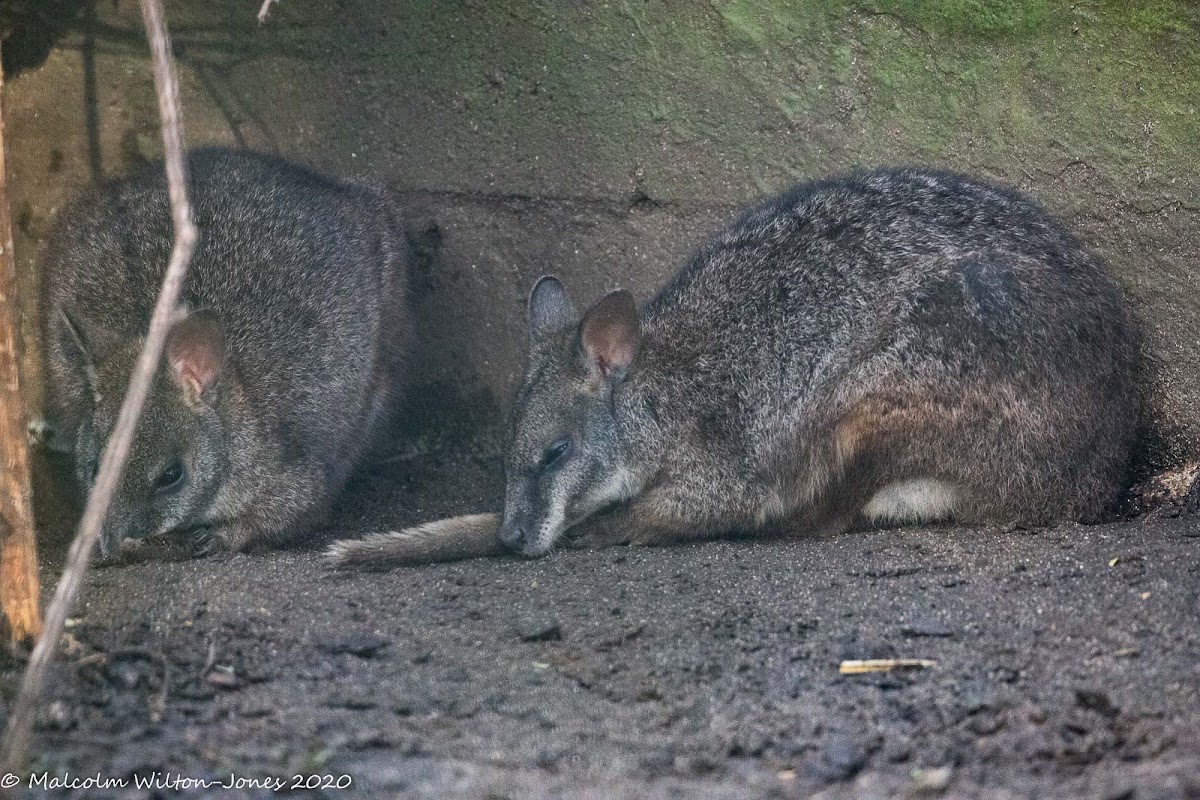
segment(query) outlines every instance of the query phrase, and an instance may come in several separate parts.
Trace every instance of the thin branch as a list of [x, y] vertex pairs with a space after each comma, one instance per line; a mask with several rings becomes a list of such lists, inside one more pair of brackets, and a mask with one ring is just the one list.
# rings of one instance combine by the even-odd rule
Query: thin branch
[[277, 0], [264, 0], [264, 1], [257, 15], [257, 19], [260, 24], [264, 24], [269, 16], [270, 7]]
[[88, 498], [79, 531], [69, 553], [67, 564], [47, 612], [44, 628], [31, 657], [9, 720], [0, 760], [7, 770], [15, 773], [25, 763], [34, 719], [42, 693], [49, 664], [61, 635], [67, 615], [75, 605], [80, 586], [101, 533], [103, 522], [125, 464], [140, 413], [162, 355], [167, 334], [177, 312], [178, 301], [197, 237], [186, 189], [186, 172], [180, 119], [178, 82], [160, 0], [140, 0], [144, 22], [150, 44], [162, 125], [168, 188], [174, 228], [175, 240], [163, 283], [153, 311], [146, 340], [132, 376], [113, 433], [106, 444], [96, 481]]

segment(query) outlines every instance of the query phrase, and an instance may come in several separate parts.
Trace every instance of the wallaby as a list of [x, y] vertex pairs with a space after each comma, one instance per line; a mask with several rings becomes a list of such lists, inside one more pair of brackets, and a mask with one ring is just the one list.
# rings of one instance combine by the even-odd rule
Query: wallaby
[[[408, 249], [399, 210], [383, 190], [336, 181], [270, 155], [211, 148], [189, 154], [189, 189], [199, 236], [178, 317], [169, 333], [165, 355], [140, 422], [126, 469], [102, 535], [101, 553], [113, 556], [124, 539], [164, 534], [193, 534], [199, 552], [233, 551], [319, 526], [352, 471], [392, 416], [399, 396], [412, 326], [406, 295]], [[102, 446], [112, 431], [173, 244], [164, 169], [154, 164], [129, 178], [96, 188], [64, 213], [44, 255], [44, 335], [51, 416], [61, 440], [74, 453], [77, 477], [85, 489], [92, 484]]]
[[875, 171], [801, 185], [751, 210], [714, 238], [640, 312], [628, 291], [612, 291], [580, 317], [559, 280], [545, 276], [530, 294], [528, 356], [507, 451], [505, 513], [456, 518], [334, 545], [328, 555], [337, 564], [410, 563], [511, 550], [538, 557], [565, 540], [579, 546], [667, 543], [734, 533], [834, 533], [862, 520], [888, 524], [955, 519], [961, 523], [1091, 521], [1103, 514], [1122, 487], [1140, 414], [1139, 334], [1121, 291], [1099, 262], [1037, 205], [1015, 192], [950, 173], [904, 169]]

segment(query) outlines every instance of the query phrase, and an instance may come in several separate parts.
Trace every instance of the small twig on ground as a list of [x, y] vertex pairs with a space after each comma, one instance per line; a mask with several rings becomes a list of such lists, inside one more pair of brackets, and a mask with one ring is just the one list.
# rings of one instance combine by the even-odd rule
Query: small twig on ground
[[257, 15], [257, 19], [260, 24], [264, 24], [268, 18], [271, 5], [278, 0], [264, 0], [264, 1]]
[[209, 671], [213, 669], [217, 656], [217, 649], [215, 639], [209, 641], [208, 651], [206, 660], [197, 677], [198, 680], [203, 680]]
[[160, 652], [156, 655], [162, 669], [162, 673], [160, 690], [149, 705], [151, 721], [155, 723], [161, 722], [165, 714], [166, 705], [169, 698], [171, 687], [171, 673], [169, 663], [164, 653]]
[[878, 672], [887, 672], [895, 669], [914, 668], [929, 668], [937, 666], [937, 661], [926, 659], [873, 659], [869, 660], [845, 660], [841, 662], [839, 669], [840, 674], [860, 674]]
[[73, 666], [80, 667], [98, 664], [106, 664], [109, 657], [107, 653], [97, 652], [84, 656], [73, 662]]
[[112, 434], [105, 447], [95, 485], [89, 495], [76, 539], [72, 544], [64, 571], [46, 615], [45, 625], [26, 670], [8, 724], [0, 756], [0, 772], [19, 772], [25, 764], [32, 728], [48, 669], [68, 614], [74, 606], [83, 579], [102, 530], [102, 524], [121, 475], [140, 413], [161, 358], [168, 331], [176, 316], [181, 291], [197, 236], [186, 188], [186, 172], [180, 116], [178, 82], [160, 0], [140, 0], [151, 51], [162, 126], [169, 196], [175, 235], [175, 241], [145, 341]]

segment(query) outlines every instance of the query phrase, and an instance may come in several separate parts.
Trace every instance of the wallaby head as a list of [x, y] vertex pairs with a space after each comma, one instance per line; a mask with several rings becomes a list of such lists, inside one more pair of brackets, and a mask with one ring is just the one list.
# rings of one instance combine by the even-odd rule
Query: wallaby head
[[[216, 410], [227, 381], [224, 375], [226, 344], [220, 323], [208, 312], [195, 312], [176, 320], [169, 333], [163, 362], [156, 375], [134, 437], [126, 467], [106, 521], [101, 542], [102, 554], [114, 555], [123, 539], [190, 530], [209, 523], [209, 509], [227, 467], [223, 428]], [[91, 395], [92, 410], [75, 429], [76, 474], [81, 486], [90, 491], [94, 483], [102, 450], [113, 429], [143, 341], [118, 335], [86, 317], [86, 312], [56, 308], [60, 352], [64, 359], [82, 372]]]
[[548, 275], [537, 282], [528, 300], [529, 331], [526, 373], [515, 403], [512, 437], [507, 451], [505, 508], [500, 537], [507, 546], [529, 557], [545, 554], [571, 525], [610, 505], [630, 497], [636, 489], [627, 451], [622, 442], [618, 406], [614, 395], [629, 376], [643, 340], [638, 309], [629, 291], [611, 291], [580, 318], [560, 280]]

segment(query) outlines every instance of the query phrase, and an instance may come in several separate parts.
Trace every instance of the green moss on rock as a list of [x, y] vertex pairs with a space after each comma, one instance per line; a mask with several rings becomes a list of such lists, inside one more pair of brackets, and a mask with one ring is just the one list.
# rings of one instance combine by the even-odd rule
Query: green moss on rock
[[898, 19], [939, 34], [964, 34], [988, 38], [1010, 38], [1034, 34], [1049, 21], [1061, 21], [1061, 14], [1054, 12], [1066, 5], [1048, 0], [881, 0], [879, 7], [896, 15]]

